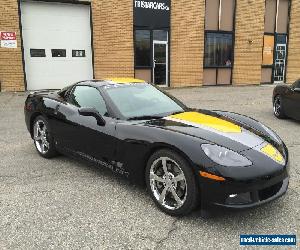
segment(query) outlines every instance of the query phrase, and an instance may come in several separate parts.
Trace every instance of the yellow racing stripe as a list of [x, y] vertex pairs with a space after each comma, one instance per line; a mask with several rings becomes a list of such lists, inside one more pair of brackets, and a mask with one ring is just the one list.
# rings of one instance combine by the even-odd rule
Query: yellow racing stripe
[[233, 123], [219, 118], [204, 114], [196, 112], [185, 112], [179, 114], [168, 116], [167, 118], [178, 120], [185, 122], [201, 125], [210, 128], [217, 130], [221, 132], [230, 133], [241, 133], [242, 131], [241, 127]]
[[111, 79], [106, 79], [104, 80], [115, 82], [113, 83], [122, 84], [137, 83], [145, 83], [145, 81], [143, 80], [132, 78], [109, 78]]

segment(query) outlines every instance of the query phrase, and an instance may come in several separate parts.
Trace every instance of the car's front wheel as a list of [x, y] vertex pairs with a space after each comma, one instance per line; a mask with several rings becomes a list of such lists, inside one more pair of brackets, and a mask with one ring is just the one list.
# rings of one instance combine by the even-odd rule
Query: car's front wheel
[[283, 106], [282, 99], [280, 95], [278, 95], [274, 98], [273, 107], [274, 114], [277, 118], [282, 119], [284, 119], [286, 117], [284, 111]]
[[46, 118], [42, 116], [38, 116], [35, 120], [33, 126], [33, 138], [35, 146], [38, 152], [41, 156], [45, 158], [49, 158], [53, 157], [57, 155], [57, 152], [56, 152], [53, 138], [50, 132], [48, 122]]
[[149, 160], [146, 169], [146, 178], [147, 188], [152, 198], [159, 208], [169, 215], [176, 216], [188, 214], [197, 206], [199, 198], [199, 189], [192, 170], [187, 161], [177, 153], [169, 150], [160, 150], [153, 154]]

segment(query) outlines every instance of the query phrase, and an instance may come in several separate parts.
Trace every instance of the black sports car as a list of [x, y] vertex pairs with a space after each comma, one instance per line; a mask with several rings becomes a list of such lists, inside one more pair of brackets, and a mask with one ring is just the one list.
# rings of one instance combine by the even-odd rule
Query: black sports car
[[99, 80], [80, 82], [59, 91], [40, 91], [29, 94], [25, 104], [25, 116], [26, 124], [38, 152], [42, 157], [51, 158], [59, 152], [77, 158], [87, 160], [127, 177], [136, 183], [146, 184], [150, 194], [157, 205], [165, 212], [172, 215], [181, 215], [190, 213], [201, 201], [201, 205], [210, 204], [233, 208], [247, 208], [262, 204], [282, 196], [288, 188], [288, 150], [280, 138], [270, 129], [259, 122], [243, 115], [227, 112], [190, 109], [173, 97], [152, 85], [139, 80], [129, 79]]
[[273, 93], [273, 106], [274, 114], [277, 118], [282, 119], [288, 117], [296, 119], [296, 120], [300, 120], [300, 79], [299, 78], [293, 85], [289, 85], [283, 84], [276, 86]]

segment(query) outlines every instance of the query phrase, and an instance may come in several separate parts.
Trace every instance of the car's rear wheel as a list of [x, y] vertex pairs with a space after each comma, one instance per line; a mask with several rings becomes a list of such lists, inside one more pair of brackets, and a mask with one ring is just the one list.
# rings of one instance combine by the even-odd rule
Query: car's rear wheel
[[41, 156], [45, 158], [49, 158], [53, 157], [57, 155], [57, 152], [56, 152], [53, 138], [50, 132], [48, 123], [46, 118], [42, 116], [38, 116], [35, 120], [33, 126], [33, 138], [35, 146], [38, 152]]
[[175, 216], [184, 215], [189, 213], [197, 206], [199, 198], [199, 190], [192, 170], [186, 160], [178, 154], [169, 150], [160, 150], [153, 154], [149, 160], [146, 169], [146, 178], [147, 188], [152, 198], [158, 207], [166, 213]]
[[274, 114], [277, 118], [282, 119], [284, 119], [286, 117], [284, 111], [283, 106], [282, 99], [280, 95], [278, 95], [274, 98], [273, 107]]

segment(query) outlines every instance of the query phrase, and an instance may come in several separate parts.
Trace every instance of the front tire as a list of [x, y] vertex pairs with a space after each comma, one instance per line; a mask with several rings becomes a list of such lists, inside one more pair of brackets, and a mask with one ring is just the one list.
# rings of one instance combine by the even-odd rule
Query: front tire
[[273, 106], [273, 110], [274, 114], [277, 118], [282, 119], [286, 118], [286, 114], [285, 116], [283, 105], [282, 98], [280, 95], [277, 95], [274, 99]]
[[47, 119], [43, 116], [38, 116], [35, 120], [33, 124], [33, 136], [34, 144], [36, 148], [39, 155], [45, 158], [51, 158], [57, 155], [57, 153], [55, 149], [55, 146], [54, 141], [49, 129], [49, 125]]
[[199, 196], [199, 189], [191, 167], [185, 159], [175, 152], [168, 150], [160, 150], [153, 154], [148, 161], [146, 169], [145, 176], [148, 191], [156, 204], [161, 210], [170, 215], [175, 216], [180, 216], [185, 215], [193, 211], [198, 204]]

